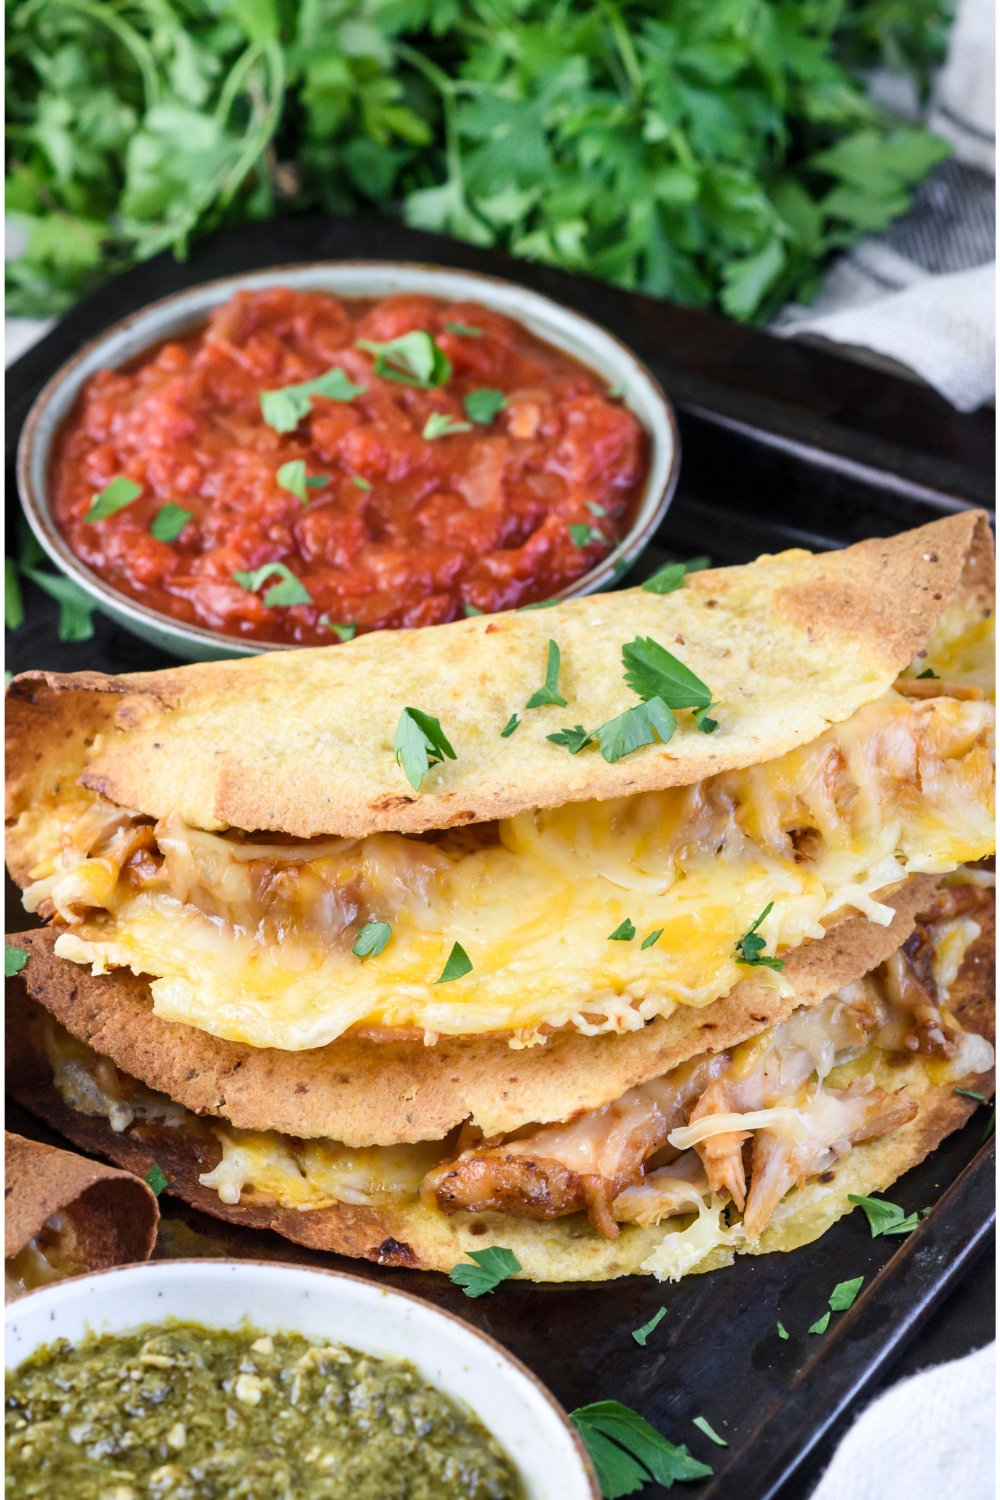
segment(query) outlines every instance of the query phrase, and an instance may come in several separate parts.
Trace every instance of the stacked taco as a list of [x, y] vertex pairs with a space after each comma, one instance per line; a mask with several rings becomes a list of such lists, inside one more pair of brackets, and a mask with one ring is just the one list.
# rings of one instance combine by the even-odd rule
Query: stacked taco
[[471, 1250], [508, 1246], [532, 1280], [601, 1279], [642, 1272], [666, 1279], [814, 1239], [860, 1196], [883, 1189], [961, 1124], [992, 1084], [993, 782], [992, 543], [984, 515], [967, 511], [912, 532], [817, 556], [794, 550], [740, 567], [689, 573], [667, 594], [642, 589], [339, 645], [127, 676], [23, 674], [8, 692], [8, 864], [28, 907], [50, 925], [9, 939], [29, 954], [8, 998], [8, 1067], [14, 1096], [80, 1145], [137, 1172], [159, 1163], [175, 1193], [222, 1219], [271, 1228], [299, 1243], [389, 1263], [450, 1271]]

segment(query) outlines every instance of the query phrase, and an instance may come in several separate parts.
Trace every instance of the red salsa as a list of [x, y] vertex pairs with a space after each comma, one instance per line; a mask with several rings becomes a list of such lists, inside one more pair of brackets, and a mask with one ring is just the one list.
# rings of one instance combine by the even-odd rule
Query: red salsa
[[[175, 619], [247, 639], [322, 645], [360, 630], [427, 625], [542, 601], [583, 575], [625, 535], [648, 467], [647, 438], [639, 423], [592, 372], [513, 321], [472, 302], [451, 304], [416, 294], [349, 303], [323, 293], [279, 289], [238, 293], [197, 333], [165, 344], [127, 369], [93, 375], [57, 440], [51, 476], [54, 515], [76, 555], [117, 590]], [[325, 377], [320, 391], [288, 390]]]

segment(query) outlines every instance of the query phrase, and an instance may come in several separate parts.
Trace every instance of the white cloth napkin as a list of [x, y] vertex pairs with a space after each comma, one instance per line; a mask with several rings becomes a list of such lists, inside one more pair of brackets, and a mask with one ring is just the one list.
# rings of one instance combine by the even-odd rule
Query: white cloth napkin
[[995, 1500], [996, 1345], [992, 1344], [964, 1358], [932, 1368], [894, 1386], [866, 1410], [843, 1440], [810, 1500], [948, 1500]]

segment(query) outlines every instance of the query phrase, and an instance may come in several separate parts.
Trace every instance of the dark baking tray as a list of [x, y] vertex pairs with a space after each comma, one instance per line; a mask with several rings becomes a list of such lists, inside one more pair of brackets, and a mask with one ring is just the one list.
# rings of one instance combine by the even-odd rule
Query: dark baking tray
[[[930, 1217], [906, 1241], [872, 1239], [860, 1211], [839, 1222], [818, 1242], [792, 1254], [740, 1259], [730, 1268], [665, 1286], [643, 1277], [602, 1284], [502, 1285], [493, 1296], [472, 1302], [442, 1276], [382, 1267], [307, 1251], [266, 1232], [239, 1231], [165, 1198], [158, 1256], [239, 1256], [339, 1266], [426, 1297], [492, 1334], [538, 1372], [568, 1409], [600, 1398], [624, 1401], [716, 1469], [713, 1480], [683, 1488], [695, 1500], [787, 1500], [807, 1493], [831, 1442], [855, 1408], [887, 1378], [926, 1359], [965, 1352], [993, 1337], [987, 1254], [993, 1234], [993, 1141], [983, 1144], [983, 1111], [891, 1190], [907, 1212], [934, 1204]], [[993, 498], [993, 413], [958, 414], [928, 388], [684, 308], [382, 221], [309, 218], [241, 226], [203, 241], [185, 264], [163, 255], [108, 284], [81, 304], [8, 371], [8, 459], [34, 395], [64, 360], [116, 319], [178, 288], [243, 270], [313, 259], [408, 259], [481, 270], [521, 282], [585, 312], [626, 340], [650, 365], [678, 408], [683, 454], [681, 485], [654, 544], [626, 581], [638, 581], [666, 559], [705, 551], [720, 565], [790, 546], [836, 547], [867, 535], [887, 534]], [[172, 661], [99, 616], [94, 640], [76, 645], [57, 641], [55, 604], [26, 584], [27, 620], [8, 640], [8, 668], [140, 670]], [[820, 1337], [805, 1331], [824, 1311], [834, 1284], [864, 1274], [867, 1283], [855, 1306]], [[11, 1105], [8, 1122], [23, 1133], [55, 1139], [41, 1123]], [[644, 1349], [629, 1336], [662, 1305], [668, 1312]], [[730, 1445], [720, 1450], [691, 1423], [704, 1415]], [[15, 897], [8, 905], [8, 931], [30, 925]], [[9, 462], [7, 527], [16, 523], [17, 501]], [[943, 1301], [948, 1315], [927, 1321]], [[791, 1337], [778, 1338], [779, 1318]]]

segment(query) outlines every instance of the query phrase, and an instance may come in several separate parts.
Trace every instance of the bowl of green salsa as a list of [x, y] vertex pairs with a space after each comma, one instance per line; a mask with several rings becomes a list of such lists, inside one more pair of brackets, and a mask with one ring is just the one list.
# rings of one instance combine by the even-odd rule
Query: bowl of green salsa
[[448, 1500], [594, 1500], [600, 1493], [587, 1456], [560, 1406], [530, 1372], [493, 1341], [421, 1300], [341, 1273], [256, 1262], [174, 1261], [133, 1266], [50, 1286], [7, 1308], [6, 1472], [8, 1500], [47, 1500], [58, 1494], [84, 1500]]

